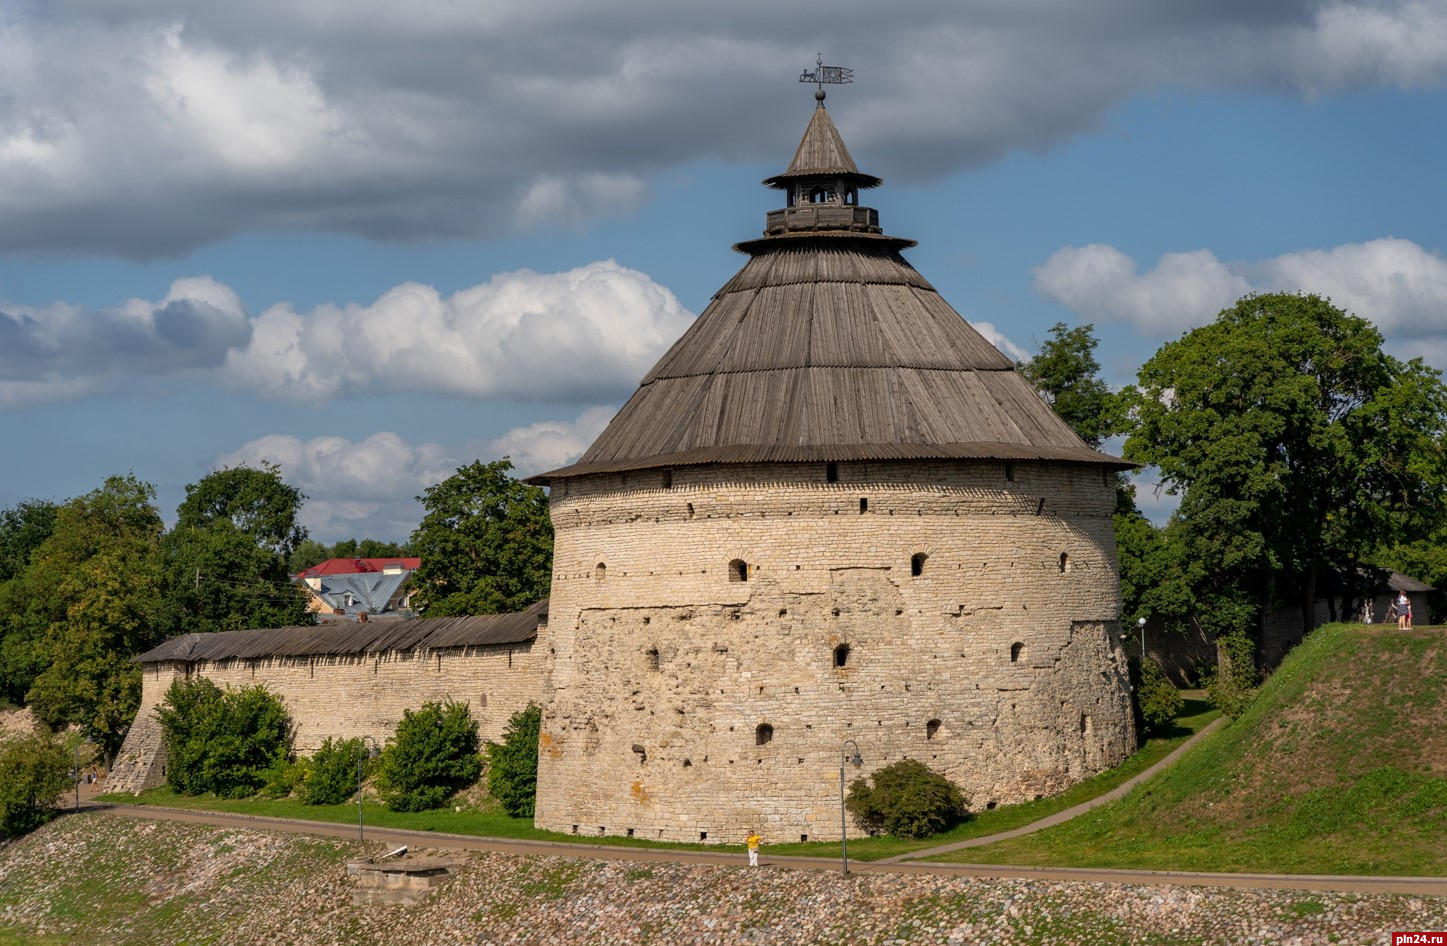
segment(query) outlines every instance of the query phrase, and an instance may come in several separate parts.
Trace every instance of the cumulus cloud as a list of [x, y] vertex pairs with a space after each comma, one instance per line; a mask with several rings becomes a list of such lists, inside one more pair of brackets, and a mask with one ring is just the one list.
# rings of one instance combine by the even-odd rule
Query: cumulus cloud
[[1288, 0], [1262, 4], [1126, 0], [963, 5], [935, 0], [900, 7], [863, 0], [837, 0], [827, 18], [801, 0], [738, 0], [722, 20], [712, 6], [645, 0], [601, 4], [559, 0], [512, 4], [306, 0], [257, 0], [244, 4], [198, 4], [172, 0], [70, 0], [52, 6], [13, 4], [0, 24], [0, 251], [113, 254], [141, 258], [178, 253], [247, 229], [325, 229], [391, 239], [500, 235], [521, 227], [582, 225], [598, 214], [626, 213], [646, 199], [653, 174], [703, 158], [780, 159], [810, 104], [780, 92], [821, 47], [868, 79], [846, 90], [850, 107], [838, 116], [852, 147], [898, 178], [931, 178], [1021, 149], [1041, 150], [1096, 128], [1111, 107], [1144, 90], [1162, 88], [1318, 93], [1354, 88], [1439, 86], [1447, 75], [1447, 8], [1432, 0]]
[[512, 429], [487, 443], [481, 451], [481, 455], [494, 457], [509, 456], [518, 477], [525, 477], [564, 466], [575, 461], [602, 432], [617, 411], [615, 407], [596, 406], [588, 409], [572, 422], [551, 420]]
[[1035, 286], [1041, 293], [1089, 319], [1128, 322], [1150, 336], [1173, 333], [1209, 322], [1217, 312], [1248, 292], [1301, 291], [1330, 297], [1337, 306], [1375, 322], [1392, 341], [1414, 340], [1410, 354], [1425, 354], [1442, 349], [1447, 320], [1447, 259], [1406, 239], [1383, 238], [1361, 243], [1298, 251], [1259, 261], [1223, 262], [1207, 249], [1164, 255], [1153, 269], [1140, 273], [1134, 261], [1113, 247], [1099, 244], [1061, 249], [1035, 271]]
[[421, 508], [414, 498], [445, 478], [466, 462], [444, 446], [432, 442], [413, 446], [395, 433], [383, 431], [356, 442], [330, 435], [305, 441], [293, 436], [274, 434], [252, 440], [236, 450], [215, 457], [214, 468], [272, 463], [280, 467], [285, 479], [308, 495], [301, 520], [315, 536], [324, 540], [362, 536], [402, 538], [410, 534], [420, 520]]
[[990, 322], [980, 321], [973, 321], [970, 325], [1000, 351], [1015, 361], [1025, 361], [1030, 359], [1031, 355], [1028, 351], [1007, 337]]
[[225, 375], [236, 386], [290, 401], [317, 401], [351, 394], [406, 391], [476, 397], [502, 396], [559, 402], [585, 402], [628, 391], [693, 319], [670, 292], [641, 273], [605, 260], [559, 274], [513, 271], [445, 298], [430, 287], [410, 283], [394, 288], [369, 306], [323, 306], [301, 315], [288, 305], [275, 306], [257, 318], [249, 345], [228, 355]]
[[250, 319], [233, 290], [206, 276], [176, 280], [160, 301], [131, 299], [109, 309], [93, 310], [58, 302], [46, 307], [0, 305], [0, 409], [31, 403], [69, 399], [94, 391], [114, 379], [127, 375], [155, 375], [222, 365], [230, 347], [246, 343], [250, 335]]

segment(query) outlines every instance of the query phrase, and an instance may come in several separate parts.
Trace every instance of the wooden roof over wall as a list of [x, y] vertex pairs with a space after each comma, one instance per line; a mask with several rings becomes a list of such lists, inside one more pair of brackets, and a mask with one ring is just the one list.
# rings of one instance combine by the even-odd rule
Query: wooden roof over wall
[[540, 621], [546, 618], [549, 600], [545, 599], [523, 611], [506, 614], [308, 626], [183, 635], [170, 640], [133, 659], [140, 663], [208, 661], [278, 657], [331, 656], [525, 643], [535, 639]]

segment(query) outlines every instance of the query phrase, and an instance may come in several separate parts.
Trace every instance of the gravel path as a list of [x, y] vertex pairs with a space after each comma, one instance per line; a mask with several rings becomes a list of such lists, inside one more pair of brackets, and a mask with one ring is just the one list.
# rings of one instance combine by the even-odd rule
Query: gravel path
[[1289, 944], [1389, 944], [1391, 930], [1447, 930], [1447, 898], [892, 874], [840, 875], [808, 871], [453, 851], [435, 852], [457, 865], [451, 880], [420, 905], [399, 907], [353, 906], [345, 860], [382, 849], [333, 838], [305, 838], [264, 831], [112, 818], [96, 813], [63, 819], [0, 851], [0, 938], [50, 936], [57, 943], [83, 939], [115, 946], [162, 946], [202, 941], [229, 944], [287, 943], [297, 946], [393, 946], [581, 944], [874, 944], [1109, 944]]

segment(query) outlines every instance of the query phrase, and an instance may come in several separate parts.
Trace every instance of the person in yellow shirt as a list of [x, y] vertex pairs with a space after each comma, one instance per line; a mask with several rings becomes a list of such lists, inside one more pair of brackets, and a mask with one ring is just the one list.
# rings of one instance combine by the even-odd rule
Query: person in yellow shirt
[[748, 851], [749, 865], [752, 867], [758, 867], [758, 859], [761, 836], [751, 828], [746, 839], [746, 843]]

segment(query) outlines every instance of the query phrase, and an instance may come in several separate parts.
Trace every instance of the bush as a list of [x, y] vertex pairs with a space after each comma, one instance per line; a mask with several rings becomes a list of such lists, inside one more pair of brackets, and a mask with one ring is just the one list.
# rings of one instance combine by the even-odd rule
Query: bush
[[1153, 659], [1148, 658], [1139, 667], [1138, 677], [1135, 681], [1135, 693], [1140, 712], [1138, 717], [1147, 732], [1159, 734], [1168, 731], [1183, 708], [1185, 702], [1179, 691], [1167, 678], [1159, 663]]
[[206, 678], [187, 681], [178, 679], [173, 683], [162, 706], [156, 712], [163, 729], [167, 761], [167, 781], [172, 790], [185, 795], [212, 793], [225, 798], [249, 797], [276, 781], [280, 770], [290, 759], [291, 724], [280, 699], [261, 686], [225, 691]]
[[365, 758], [365, 750], [361, 738], [334, 741], [329, 736], [308, 762], [299, 795], [301, 801], [308, 805], [336, 805], [348, 800], [358, 788], [358, 760]]
[[965, 801], [958, 786], [918, 761], [905, 759], [874, 772], [872, 787], [863, 779], [856, 779], [850, 787], [846, 807], [859, 825], [872, 834], [884, 833], [903, 838], [922, 838], [945, 831], [969, 817]]
[[56, 802], [62, 793], [72, 785], [70, 774], [72, 756], [54, 736], [38, 733], [0, 743], [0, 836], [14, 838], [44, 824], [57, 814]]
[[1228, 717], [1235, 718], [1241, 715], [1254, 697], [1257, 674], [1254, 659], [1255, 646], [1249, 635], [1243, 631], [1233, 631], [1218, 638], [1218, 668], [1206, 676], [1205, 687], [1212, 704]]
[[488, 764], [488, 786], [490, 794], [497, 799], [506, 813], [514, 817], [534, 817], [535, 807], [541, 708], [531, 703], [527, 708], [516, 713], [510, 718], [502, 743], [488, 743], [486, 749]]
[[444, 704], [428, 702], [415, 712], [406, 709], [393, 738], [381, 753], [379, 787], [383, 800], [395, 811], [420, 811], [441, 807], [450, 795], [474, 783], [481, 772], [477, 723], [472, 719], [467, 705], [449, 700]]

